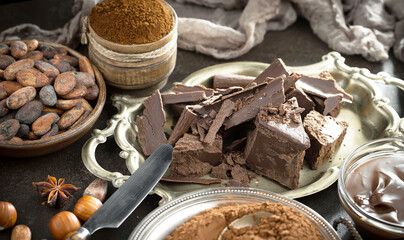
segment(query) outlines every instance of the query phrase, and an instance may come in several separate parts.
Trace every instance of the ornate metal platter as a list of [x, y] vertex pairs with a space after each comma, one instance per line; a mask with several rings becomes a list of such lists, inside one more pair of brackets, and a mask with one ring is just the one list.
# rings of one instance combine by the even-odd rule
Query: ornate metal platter
[[[404, 119], [400, 119], [397, 113], [388, 104], [390, 100], [382, 95], [374, 85], [374, 81], [380, 81], [404, 89], [404, 81], [390, 76], [386, 73], [371, 74], [368, 69], [349, 67], [344, 63], [345, 59], [338, 52], [331, 52], [323, 57], [321, 62], [311, 65], [296, 67], [289, 67], [290, 71], [308, 75], [315, 75], [326, 69], [334, 76], [340, 86], [353, 96], [354, 100], [352, 104], [345, 104], [337, 118], [349, 123], [347, 134], [340, 148], [336, 151], [331, 159], [316, 170], [310, 170], [306, 164], [300, 172], [299, 188], [294, 190], [288, 189], [266, 178], [261, 177], [250, 183], [249, 187], [275, 192], [291, 198], [297, 198], [313, 194], [326, 188], [335, 182], [338, 177], [339, 168], [347, 154], [363, 143], [377, 138], [403, 135], [404, 129]], [[121, 148], [120, 157], [125, 160], [128, 169], [132, 174], [144, 160], [141, 150], [136, 137], [137, 130], [135, 119], [138, 114], [142, 114], [144, 99], [123, 95], [116, 95], [112, 97], [113, 105], [118, 108], [118, 114], [114, 115], [108, 123], [108, 127], [102, 130], [94, 130], [93, 136], [84, 144], [82, 151], [82, 158], [85, 165], [90, 172], [100, 178], [111, 181], [115, 187], [119, 187], [129, 177], [117, 172], [111, 172], [106, 170], [99, 165], [95, 157], [95, 153], [98, 145], [104, 143], [108, 137], [113, 136], [117, 144]], [[208, 67], [195, 72], [182, 81], [188, 85], [202, 84], [208, 87], [212, 85], [212, 77], [219, 73], [226, 73], [256, 76], [269, 66], [268, 64], [255, 62], [233, 62]], [[160, 182], [151, 193], [156, 193], [162, 197], [161, 203], [166, 203], [175, 197], [195, 190], [220, 186], [218, 185], [206, 185]], [[167, 121], [165, 128], [166, 132], [171, 133], [172, 117], [167, 110]]]

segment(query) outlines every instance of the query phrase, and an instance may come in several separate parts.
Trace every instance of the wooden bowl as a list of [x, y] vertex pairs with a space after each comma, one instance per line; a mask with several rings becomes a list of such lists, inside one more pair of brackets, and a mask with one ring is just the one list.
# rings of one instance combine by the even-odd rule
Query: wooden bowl
[[[84, 134], [90, 130], [100, 116], [106, 100], [106, 86], [103, 77], [97, 68], [92, 64], [95, 75], [96, 82], [99, 88], [99, 95], [97, 100], [91, 102], [96, 102], [92, 112], [83, 122], [72, 128], [62, 133], [58, 133], [57, 135], [44, 139], [30, 140], [25, 140], [19, 143], [6, 141], [0, 141], [0, 156], [15, 158], [21, 158], [38, 156], [57, 151], [71, 144], [81, 138]], [[67, 49], [69, 55], [79, 58], [82, 54], [70, 48], [60, 44], [42, 41], [39, 41], [40, 44], [47, 44], [56, 47], [63, 47]], [[1, 43], [9, 44], [13, 41], [6, 41]]]

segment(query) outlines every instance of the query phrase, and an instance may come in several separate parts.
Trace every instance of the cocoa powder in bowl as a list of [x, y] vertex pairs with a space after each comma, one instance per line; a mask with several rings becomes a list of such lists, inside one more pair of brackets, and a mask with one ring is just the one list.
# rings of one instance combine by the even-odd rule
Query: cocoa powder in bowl
[[151, 43], [159, 40], [169, 33], [173, 27], [173, 21], [171, 13], [162, 1], [158, 0], [106, 0], [96, 5], [92, 10], [90, 14], [90, 24], [93, 29], [100, 37], [113, 42], [125, 45]]

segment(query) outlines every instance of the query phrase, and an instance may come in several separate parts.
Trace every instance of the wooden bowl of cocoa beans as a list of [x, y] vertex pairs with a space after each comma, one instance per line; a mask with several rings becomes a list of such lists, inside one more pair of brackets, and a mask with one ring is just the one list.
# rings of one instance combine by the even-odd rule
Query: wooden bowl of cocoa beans
[[102, 75], [95, 66], [91, 64], [87, 58], [71, 48], [55, 43], [32, 40], [5, 41], [0, 43], [0, 156], [19, 158], [39, 156], [57, 151], [71, 144], [83, 136], [94, 125], [101, 113], [106, 100], [106, 87]]

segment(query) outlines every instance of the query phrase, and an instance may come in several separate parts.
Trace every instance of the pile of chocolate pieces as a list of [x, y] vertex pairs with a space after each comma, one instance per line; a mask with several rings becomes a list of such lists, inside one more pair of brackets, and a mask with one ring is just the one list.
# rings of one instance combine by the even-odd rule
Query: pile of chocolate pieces
[[[213, 89], [199, 85], [189, 86], [179, 83], [175, 84], [172, 93], [162, 94], [157, 91], [144, 101], [143, 116], [137, 116], [138, 140], [146, 157], [162, 144], [167, 143], [174, 145], [173, 157], [168, 176], [164, 177], [163, 181], [204, 184], [221, 183], [225, 186], [246, 186], [257, 174], [276, 181], [292, 190], [299, 187], [300, 171], [305, 159], [310, 169], [317, 169], [326, 161], [331, 158], [334, 152], [340, 145], [347, 131], [348, 123], [334, 119], [345, 102], [352, 102], [353, 98], [339, 86], [329, 72], [325, 71], [314, 77], [289, 72], [281, 59], [277, 59], [257, 77], [233, 75], [216, 75], [213, 80]], [[169, 139], [163, 129], [166, 119], [164, 105], [177, 120]]]

